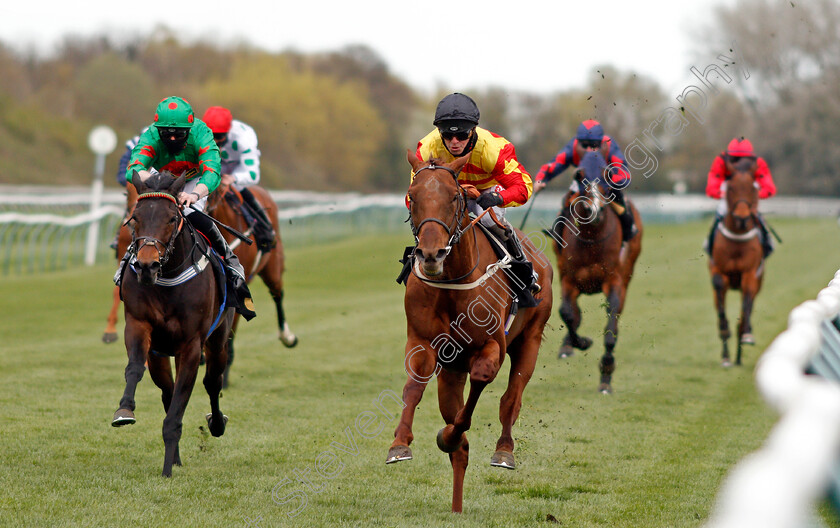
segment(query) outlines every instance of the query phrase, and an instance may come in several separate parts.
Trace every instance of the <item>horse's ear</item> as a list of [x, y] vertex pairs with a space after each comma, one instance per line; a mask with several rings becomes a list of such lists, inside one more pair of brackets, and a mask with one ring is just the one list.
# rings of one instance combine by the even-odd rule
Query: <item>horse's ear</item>
[[419, 165], [424, 162], [417, 157], [415, 152], [410, 149], [406, 149], [407, 153], [407, 160], [412, 167], [412, 170], [416, 172]]
[[147, 191], [147, 187], [136, 170], [132, 168], [132, 173], [131, 184], [133, 184], [138, 194], [142, 194]]
[[452, 170], [454, 170], [456, 174], [460, 172], [470, 159], [471, 153], [469, 153], [456, 159], [449, 165]]
[[182, 174], [181, 176], [176, 179], [170, 187], [169, 192], [173, 196], [177, 197], [180, 192], [182, 191], [187, 179], [186, 174]]

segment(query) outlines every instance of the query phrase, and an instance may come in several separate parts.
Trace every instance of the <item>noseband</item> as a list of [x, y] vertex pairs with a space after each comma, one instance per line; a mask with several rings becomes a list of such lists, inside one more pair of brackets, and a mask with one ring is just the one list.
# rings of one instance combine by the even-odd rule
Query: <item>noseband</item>
[[[184, 217], [179, 207], [177, 209], [180, 220], [178, 226], [170, 236], [169, 240], [165, 243], [157, 238], [149, 237], [134, 237], [129, 247], [129, 251], [137, 254], [142, 247], [149, 246], [153, 246], [158, 253], [161, 266], [164, 266], [168, 261], [174, 249], [174, 245], [184, 225]], [[151, 192], [139, 195], [137, 200], [152, 198], [162, 198], [170, 200], [177, 205], [177, 200], [171, 194], [160, 192]], [[132, 217], [127, 220], [126, 225], [135, 216], [132, 213]], [[162, 252], [160, 248], [164, 248]]]

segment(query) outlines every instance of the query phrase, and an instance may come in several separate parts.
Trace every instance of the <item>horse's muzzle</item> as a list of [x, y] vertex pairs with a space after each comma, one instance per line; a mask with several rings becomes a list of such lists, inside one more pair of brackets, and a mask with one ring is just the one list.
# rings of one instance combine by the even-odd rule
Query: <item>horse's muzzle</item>
[[160, 275], [161, 269], [161, 263], [157, 260], [152, 260], [151, 262], [143, 263], [139, 262], [139, 261], [134, 264], [135, 269], [139, 283], [146, 286], [150, 286], [155, 285]]
[[448, 254], [448, 250], [445, 248], [436, 250], [426, 250], [419, 247], [415, 249], [415, 256], [421, 265], [423, 271], [426, 276], [433, 277], [440, 275], [443, 271], [443, 262]]

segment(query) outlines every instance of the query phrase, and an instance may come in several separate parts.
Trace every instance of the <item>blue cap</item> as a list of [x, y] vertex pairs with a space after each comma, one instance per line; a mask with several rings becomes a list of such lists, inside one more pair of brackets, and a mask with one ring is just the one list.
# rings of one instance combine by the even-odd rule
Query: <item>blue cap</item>
[[583, 140], [602, 141], [604, 136], [604, 132], [603, 128], [599, 122], [591, 119], [583, 122], [579, 126], [577, 130], [576, 139]]

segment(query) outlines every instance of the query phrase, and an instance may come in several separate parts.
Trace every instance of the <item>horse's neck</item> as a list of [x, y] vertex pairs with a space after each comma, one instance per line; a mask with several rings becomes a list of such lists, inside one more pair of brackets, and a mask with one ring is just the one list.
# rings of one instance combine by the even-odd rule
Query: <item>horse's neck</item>
[[[454, 244], [446, 260], [445, 272], [448, 279], [461, 277], [469, 272], [474, 268], [477, 270], [476, 263], [479, 256], [477, 250], [477, 243], [478, 227], [474, 226], [464, 231], [458, 243]], [[464, 230], [466, 223], [460, 227]]]
[[189, 261], [193, 248], [198, 242], [200, 235], [189, 223], [188, 219], [184, 218], [184, 224], [173, 246], [172, 254], [162, 271], [165, 274], [181, 271], [181, 270], [192, 263], [187, 261]]

